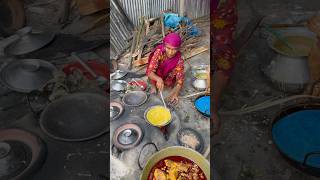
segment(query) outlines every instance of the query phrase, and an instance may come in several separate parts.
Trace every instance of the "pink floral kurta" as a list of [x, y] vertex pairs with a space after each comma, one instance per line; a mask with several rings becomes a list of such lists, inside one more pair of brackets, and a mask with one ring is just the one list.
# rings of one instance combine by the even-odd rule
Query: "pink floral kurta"
[[[163, 80], [165, 85], [168, 86], [172, 87], [176, 84], [175, 83], [182, 85], [183, 85], [184, 81], [184, 61], [181, 57], [176, 66]], [[152, 56], [150, 62], [148, 65], [146, 73], [147, 76], [152, 72], [156, 73], [159, 66], [163, 61], [167, 59], [166, 54], [161, 51], [160, 49], [156, 49], [154, 53], [153, 58]], [[157, 83], [154, 81], [150, 81], [154, 84]]]
[[211, 36], [212, 40], [211, 41], [213, 49], [212, 50], [212, 56], [214, 60], [215, 68], [218, 71], [223, 71], [226, 76], [230, 76], [233, 71], [236, 55], [236, 51], [234, 45], [234, 41], [237, 21], [238, 19], [236, 9], [236, 4], [237, 0], [227, 0], [226, 4], [221, 5], [219, 8], [213, 9], [212, 8], [211, 21], [212, 32]]

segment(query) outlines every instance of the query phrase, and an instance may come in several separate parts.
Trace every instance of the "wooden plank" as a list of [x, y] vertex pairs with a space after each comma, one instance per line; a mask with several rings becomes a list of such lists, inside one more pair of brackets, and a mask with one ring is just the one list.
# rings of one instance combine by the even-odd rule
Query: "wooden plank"
[[[184, 59], [185, 60], [189, 59], [206, 51], [210, 49], [204, 46], [201, 47], [195, 48], [190, 50], [190, 53], [185, 52], [188, 50], [186, 50], [182, 52]], [[133, 63], [135, 67], [144, 65], [148, 63], [148, 58], [150, 53], [148, 53], [145, 57], [138, 59]]]
[[186, 53], [185, 55], [184, 53], [184, 60], [186, 60], [202, 53], [208, 50], [209, 50], [209, 48], [204, 46], [197, 48], [191, 50], [190, 54]]
[[137, 38], [138, 32], [136, 31], [134, 31], [133, 35], [133, 39], [131, 45], [129, 60], [129, 69], [130, 69], [132, 68], [133, 58], [134, 60], [133, 56], [134, 50], [135, 52]]
[[146, 56], [142, 58], [135, 61], [133, 62], [135, 63], [133, 63], [135, 67], [141, 66], [147, 64], [148, 62], [148, 56]]

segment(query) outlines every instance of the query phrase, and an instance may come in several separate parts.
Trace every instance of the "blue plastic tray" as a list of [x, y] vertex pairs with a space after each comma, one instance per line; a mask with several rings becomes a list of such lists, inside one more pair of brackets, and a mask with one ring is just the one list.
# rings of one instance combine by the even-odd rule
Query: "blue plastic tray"
[[203, 96], [199, 97], [197, 100], [196, 98], [195, 104], [195, 108], [204, 115], [208, 117], [210, 117], [210, 96]]
[[[320, 152], [320, 110], [301, 110], [303, 111], [298, 111], [283, 117], [276, 122], [272, 128], [272, 134], [274, 142], [280, 151], [288, 157], [293, 160], [298, 162], [302, 164], [305, 159], [307, 154], [316, 152]], [[320, 154], [315, 154], [309, 156], [306, 160], [306, 165], [316, 168], [320, 168]]]

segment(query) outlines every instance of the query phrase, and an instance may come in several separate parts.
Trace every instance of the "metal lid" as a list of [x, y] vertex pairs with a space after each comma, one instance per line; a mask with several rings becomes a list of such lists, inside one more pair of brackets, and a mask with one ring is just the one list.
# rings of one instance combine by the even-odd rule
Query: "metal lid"
[[4, 85], [11, 89], [15, 91], [27, 93], [40, 88], [46, 83], [54, 77], [53, 72], [57, 69], [53, 65], [43, 60], [37, 59], [25, 59], [21, 60], [13, 61], [6, 65], [1, 69], [0, 75], [0, 79]]
[[112, 80], [110, 85], [111, 89], [111, 90], [116, 91], [124, 91], [126, 89], [127, 83], [126, 81], [122, 80]]
[[143, 135], [142, 129], [136, 124], [131, 123], [129, 124], [125, 124], [121, 126], [117, 129], [116, 130], [113, 136], [113, 142], [116, 147], [123, 150], [132, 148], [136, 146], [141, 142]]
[[136, 130], [134, 129], [126, 129], [121, 132], [120, 133], [117, 139], [119, 142], [120, 143], [124, 145], [128, 145], [132, 144], [138, 139], [138, 135]]
[[39, 49], [43, 47], [49, 43], [54, 39], [55, 35], [54, 33], [45, 32], [43, 33], [36, 33], [32, 32], [32, 28], [30, 27], [26, 27], [17, 31], [16, 34], [20, 36], [20, 38], [16, 41], [5, 48], [5, 52], [10, 55], [21, 55], [29, 53]]
[[116, 102], [111, 102], [110, 105], [110, 118], [111, 120], [115, 120], [121, 116], [124, 110], [123, 106], [120, 103]]
[[127, 72], [121, 70], [117, 70], [109, 76], [112, 78], [110, 79], [115, 80], [120, 79], [127, 75]]

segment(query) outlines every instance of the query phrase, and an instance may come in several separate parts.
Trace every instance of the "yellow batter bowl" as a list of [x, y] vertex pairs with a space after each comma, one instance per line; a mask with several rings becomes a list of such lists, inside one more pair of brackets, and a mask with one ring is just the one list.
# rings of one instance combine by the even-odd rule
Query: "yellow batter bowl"
[[171, 120], [171, 114], [170, 110], [162, 106], [154, 106], [147, 110], [147, 111], [145, 115], [146, 120], [151, 124], [151, 125], [160, 127], [165, 125], [169, 123]]

